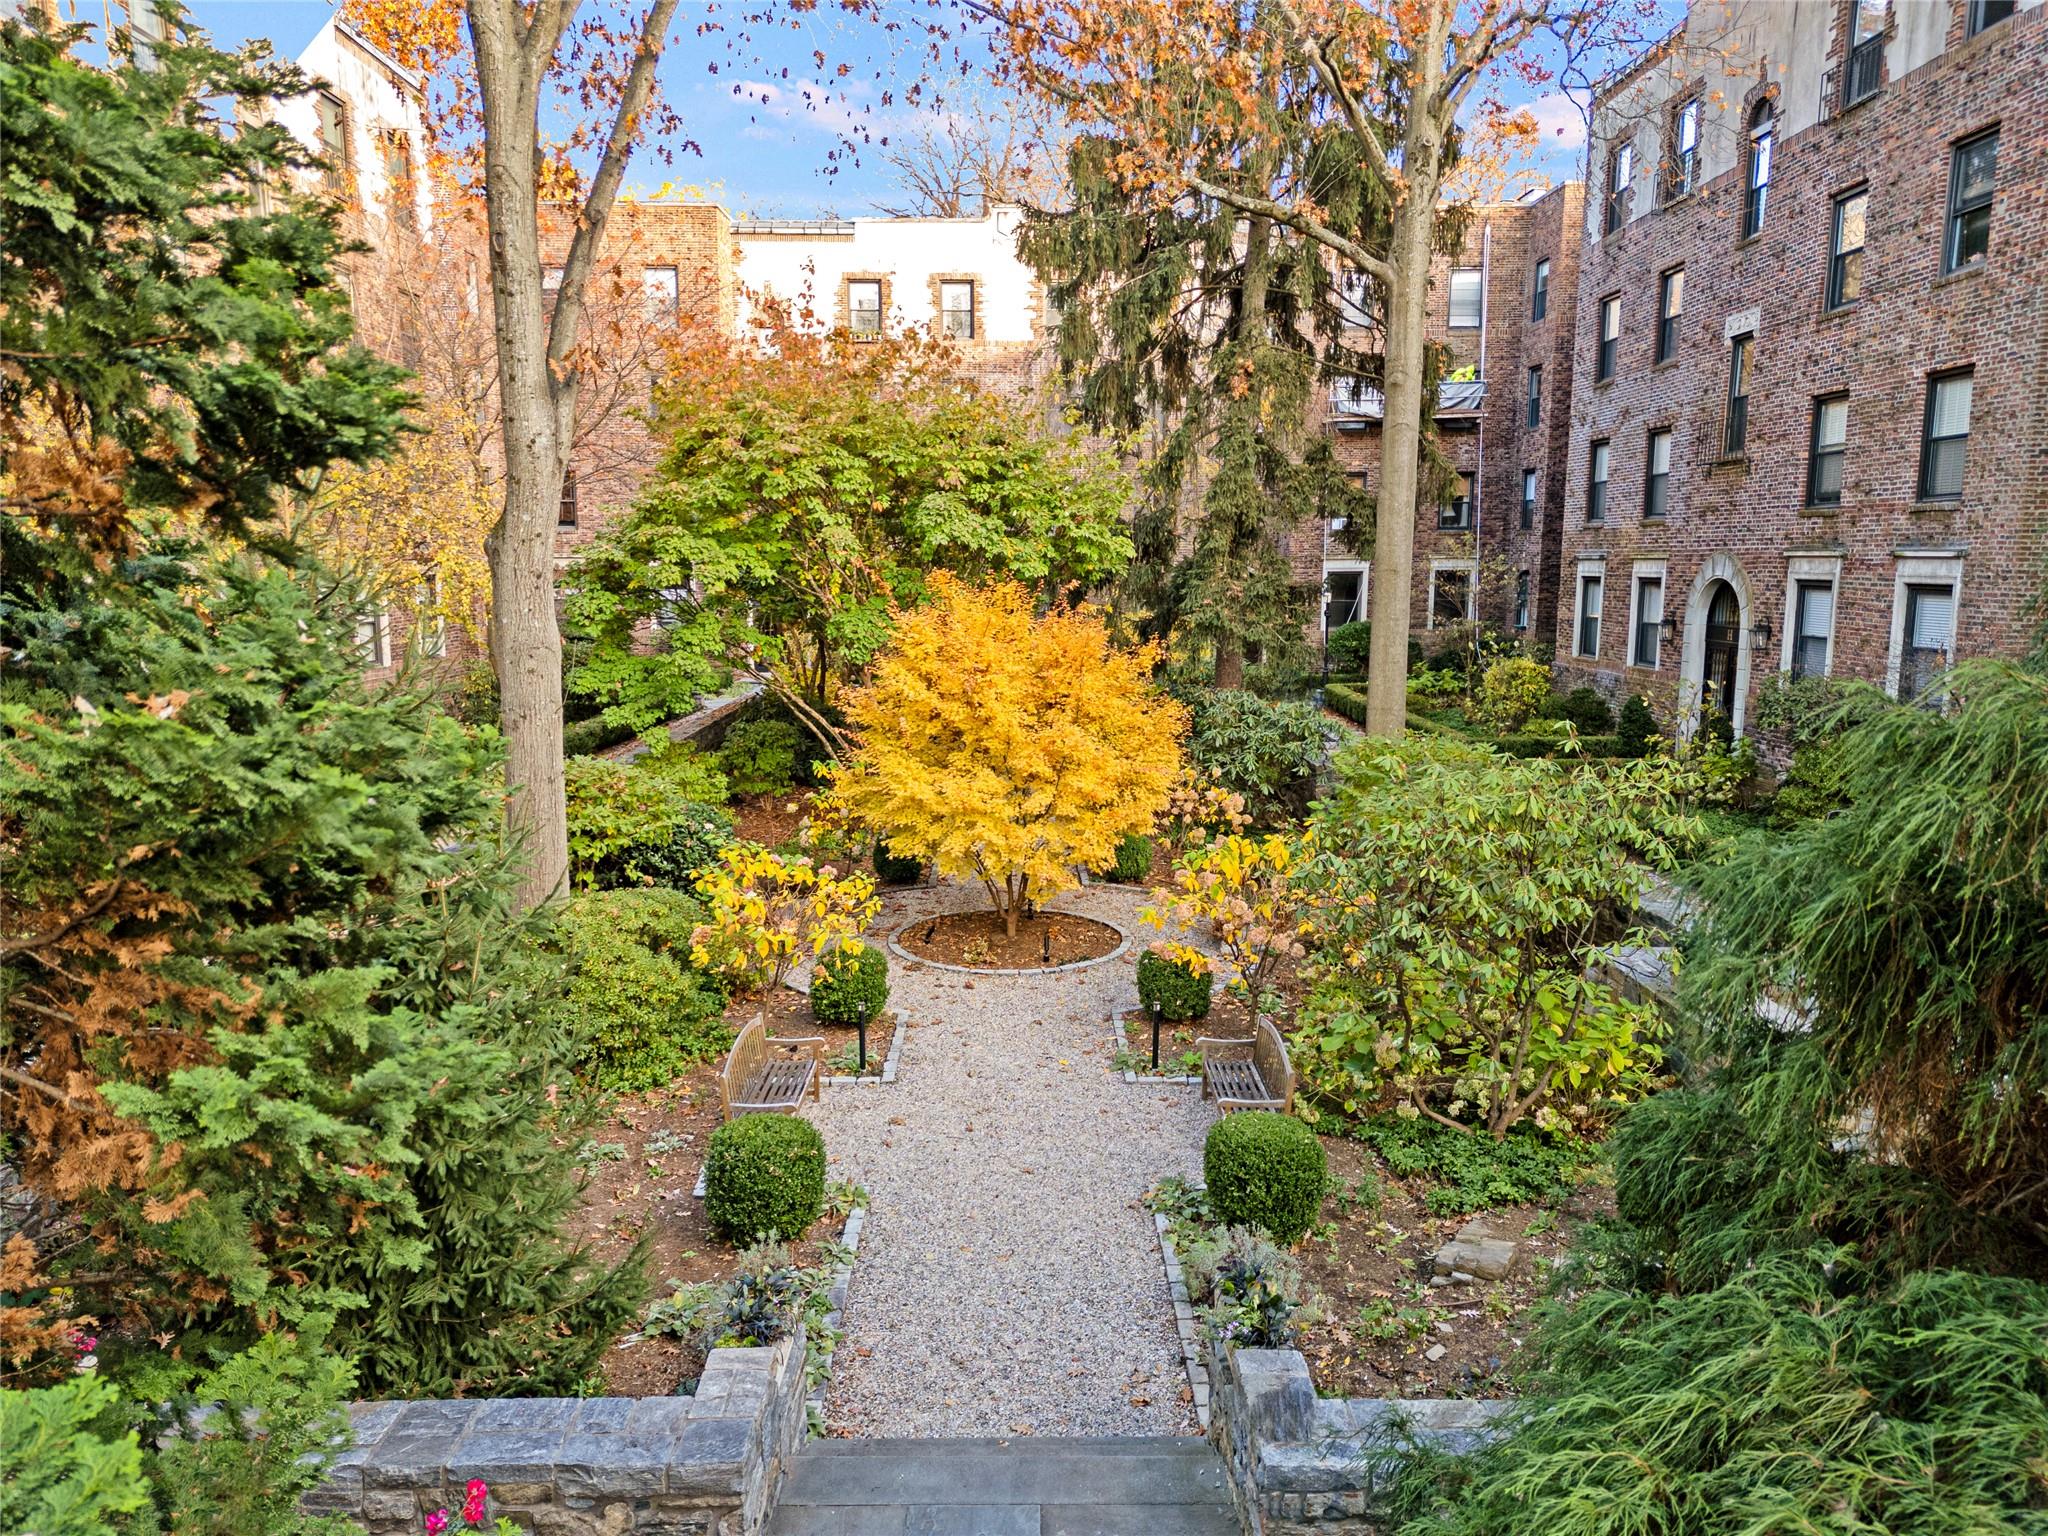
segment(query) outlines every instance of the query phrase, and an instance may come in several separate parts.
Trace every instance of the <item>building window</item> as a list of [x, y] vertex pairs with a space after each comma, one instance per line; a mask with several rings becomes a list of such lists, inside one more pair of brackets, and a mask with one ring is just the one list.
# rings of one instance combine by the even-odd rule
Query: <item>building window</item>
[[1831, 581], [1800, 581], [1796, 584], [1789, 664], [1789, 671], [1794, 678], [1826, 676], [1832, 631], [1835, 588]]
[[1481, 273], [1479, 269], [1454, 269], [1450, 275], [1448, 317], [1448, 327], [1469, 329], [1479, 327], [1482, 319], [1482, 302]]
[[346, 106], [340, 97], [322, 91], [316, 97], [320, 153], [325, 163], [323, 167], [323, 185], [328, 191], [338, 195], [345, 194], [352, 165], [349, 150], [348, 115]]
[[1593, 524], [1604, 523], [1609, 474], [1610, 446], [1608, 440], [1598, 440], [1591, 444], [1588, 497], [1586, 511], [1586, 523]]
[[1698, 172], [1700, 104], [1696, 97], [1679, 104], [1673, 119], [1674, 135], [1672, 152], [1669, 158], [1666, 193], [1666, 200], [1671, 201], [1687, 195], [1694, 189]]
[[1995, 130], [1955, 147], [1952, 159], [1944, 271], [1958, 271], [1984, 259], [1988, 250], [1998, 135]]
[[1513, 627], [1517, 630], [1528, 630], [1530, 618], [1531, 573], [1525, 569], [1518, 572], [1515, 589], [1513, 613]]
[[416, 199], [410, 195], [414, 188], [410, 138], [404, 131], [395, 129], [382, 132], [379, 141], [385, 187], [386, 216], [411, 230], [418, 227]]
[[1806, 505], [1813, 507], [1834, 507], [1840, 504], [1843, 486], [1848, 395], [1842, 394], [1816, 399], [1814, 406]]
[[1827, 306], [1830, 310], [1842, 308], [1860, 297], [1868, 202], [1867, 189], [1839, 196], [1834, 202], [1830, 260], [1828, 278]]
[[1443, 529], [1469, 529], [1472, 525], [1474, 482], [1472, 474], [1459, 471], [1455, 477], [1455, 485], [1451, 499], [1440, 506], [1438, 528]]
[[445, 656], [447, 647], [447, 621], [439, 610], [441, 589], [437, 574], [420, 585], [415, 593], [413, 642], [422, 657], [437, 658]]
[[1660, 665], [1663, 610], [1663, 577], [1659, 575], [1637, 576], [1634, 606], [1635, 616], [1631, 664], [1640, 668], [1656, 669]]
[[1432, 584], [1431, 629], [1470, 620], [1472, 571], [1456, 568], [1440, 568], [1434, 572]]
[[375, 610], [358, 618], [355, 630], [355, 642], [365, 668], [381, 668], [390, 665], [389, 632], [387, 617], [382, 610]]
[[1648, 434], [1646, 461], [1645, 492], [1643, 515], [1646, 520], [1659, 520], [1667, 516], [1672, 442], [1671, 428], [1653, 430]]
[[1758, 104], [1751, 117], [1743, 221], [1743, 237], [1748, 238], [1759, 235], [1764, 222], [1772, 164], [1775, 120], [1772, 104], [1767, 100]]
[[1845, 71], [1843, 100], [1845, 106], [1853, 105], [1867, 98], [1878, 89], [1882, 71], [1884, 44], [1888, 23], [1889, 0], [1851, 0], [1850, 48]]
[[1966, 37], [1973, 37], [1995, 24], [2011, 17], [2016, 11], [2016, 0], [1969, 0], [1966, 27]]
[[558, 265], [544, 265], [541, 270], [543, 297], [552, 297], [559, 293], [564, 277], [564, 268]]
[[1616, 368], [1621, 321], [1621, 300], [1618, 295], [1604, 298], [1601, 303], [1599, 335], [1595, 374], [1596, 382], [1603, 382], [1612, 379]]
[[1354, 268], [1344, 268], [1339, 272], [1336, 287], [1336, 302], [1342, 325], [1349, 327], [1374, 327], [1378, 323], [1374, 308], [1375, 300], [1366, 274]]
[[1752, 372], [1753, 334], [1745, 333], [1732, 338], [1727, 407], [1724, 441], [1724, 455], [1731, 457], [1742, 454], [1746, 450], [1749, 398]]
[[1664, 362], [1674, 358], [1683, 308], [1684, 268], [1675, 268], [1662, 274], [1660, 281], [1655, 361]]
[[1948, 668], [1954, 645], [1955, 594], [1953, 585], [1912, 583], [1906, 586], [1897, 695], [1902, 702], [1918, 697]]
[[878, 280], [851, 280], [847, 284], [848, 325], [855, 336], [878, 336], [882, 334], [883, 322], [882, 283]]
[[1541, 365], [1529, 367], [1527, 371], [1527, 390], [1525, 420], [1527, 428], [1535, 428], [1541, 423], [1542, 371]]
[[1962, 490], [1973, 392], [1973, 373], [1966, 370], [1930, 378], [1924, 420], [1919, 495], [1922, 500], [1951, 500], [1959, 498]]
[[1581, 573], [1579, 583], [1575, 655], [1597, 659], [1599, 652], [1600, 626], [1603, 578], [1597, 574]]
[[680, 298], [678, 269], [674, 266], [648, 266], [643, 269], [643, 283], [648, 316], [662, 322], [670, 322], [679, 318]]
[[940, 284], [941, 317], [944, 334], [950, 338], [962, 340], [973, 339], [976, 333], [975, 322], [975, 284], [971, 281], [945, 281]]
[[1605, 194], [1602, 222], [1602, 235], [1610, 235], [1618, 231], [1627, 220], [1629, 195], [1633, 174], [1633, 145], [1625, 143], [1614, 148], [1608, 156]]
[[577, 477], [573, 470], [565, 471], [558, 503], [558, 527], [571, 528], [577, 527], [579, 522], [579, 491]]
[[1532, 292], [1531, 315], [1532, 322], [1546, 318], [1549, 281], [1551, 265], [1549, 258], [1537, 260], [1534, 269]]
[[1533, 529], [1538, 497], [1538, 473], [1532, 469], [1525, 469], [1522, 474], [1522, 493], [1520, 519], [1520, 528], [1525, 531]]
[[1325, 620], [1326, 633], [1347, 624], [1362, 621], [1365, 616], [1365, 573], [1359, 570], [1331, 570], [1325, 574], [1326, 593]]

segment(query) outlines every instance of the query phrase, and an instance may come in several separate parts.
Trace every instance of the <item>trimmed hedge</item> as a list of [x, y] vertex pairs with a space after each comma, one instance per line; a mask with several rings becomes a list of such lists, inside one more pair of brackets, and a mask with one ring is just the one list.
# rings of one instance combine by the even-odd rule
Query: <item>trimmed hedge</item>
[[1210, 1206], [1222, 1223], [1263, 1228], [1282, 1246], [1291, 1245], [1307, 1232], [1317, 1216], [1327, 1185], [1327, 1158], [1315, 1133], [1300, 1120], [1273, 1112], [1249, 1111], [1225, 1115], [1211, 1128], [1205, 1144], [1204, 1173]]
[[1123, 838], [1118, 845], [1110, 872], [1114, 880], [1128, 884], [1141, 883], [1149, 873], [1153, 854], [1153, 839], [1141, 834], [1132, 834]]
[[872, 864], [878, 879], [886, 885], [911, 884], [921, 879], [924, 871], [924, 860], [913, 857], [899, 857], [891, 851], [885, 840], [878, 838], [875, 842], [872, 855]]
[[889, 994], [887, 957], [882, 950], [861, 943], [853, 951], [837, 950], [820, 957], [812, 973], [810, 997], [812, 1015], [822, 1023], [852, 1027], [873, 1022], [881, 1013]]
[[710, 1137], [705, 1166], [705, 1213], [710, 1226], [723, 1237], [736, 1242], [749, 1242], [765, 1235], [793, 1241], [816, 1221], [823, 1210], [826, 1160], [823, 1138], [815, 1126], [797, 1115], [746, 1114], [719, 1127]]
[[633, 739], [636, 733], [628, 726], [606, 722], [601, 716], [589, 719], [565, 723], [563, 730], [563, 756], [568, 757], [593, 755], [605, 749]]
[[1182, 1022], [1208, 1015], [1212, 1004], [1211, 979], [1206, 972], [1196, 973], [1177, 960], [1149, 949], [1140, 955], [1136, 969], [1137, 990], [1142, 1008], [1148, 1017], [1156, 1010], [1161, 1018], [1169, 1022]]
[[1326, 707], [1337, 714], [1356, 723], [1363, 724], [1367, 716], [1367, 692], [1364, 686], [1331, 683], [1325, 687], [1323, 696]]

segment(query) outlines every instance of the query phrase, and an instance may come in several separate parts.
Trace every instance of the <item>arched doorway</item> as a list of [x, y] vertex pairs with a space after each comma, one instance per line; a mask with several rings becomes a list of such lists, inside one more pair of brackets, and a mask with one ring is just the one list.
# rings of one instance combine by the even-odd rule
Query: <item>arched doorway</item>
[[1703, 641], [1703, 660], [1696, 703], [1702, 719], [1711, 709], [1732, 726], [1737, 717], [1738, 684], [1741, 656], [1742, 629], [1740, 601], [1731, 583], [1717, 579], [1708, 591]]

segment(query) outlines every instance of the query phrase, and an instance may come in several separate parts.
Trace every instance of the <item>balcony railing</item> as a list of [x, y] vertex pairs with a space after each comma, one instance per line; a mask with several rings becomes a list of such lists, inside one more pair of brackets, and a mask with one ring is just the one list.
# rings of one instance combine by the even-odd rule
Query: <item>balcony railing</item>
[[1855, 45], [1850, 51], [1844, 76], [1843, 106], [1852, 106], [1873, 94], [1880, 84], [1885, 38], [1880, 34]]

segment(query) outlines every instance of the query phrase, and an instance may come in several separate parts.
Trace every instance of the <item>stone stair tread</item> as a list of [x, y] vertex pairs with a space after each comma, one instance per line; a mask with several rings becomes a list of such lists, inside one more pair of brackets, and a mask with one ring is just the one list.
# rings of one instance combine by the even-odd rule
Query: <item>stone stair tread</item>
[[1069, 1504], [1089, 1501], [1140, 1504], [1184, 1504], [1214, 1502], [1227, 1496], [1221, 1462], [1177, 1452], [1042, 1451], [928, 1454], [912, 1453], [809, 1458], [799, 1454], [791, 1463], [778, 1499], [782, 1505]]
[[1206, 1440], [1198, 1435], [1150, 1436], [1016, 1436], [1002, 1437], [854, 1437], [817, 1439], [807, 1443], [799, 1454], [806, 1458], [881, 1456], [893, 1455], [1070, 1454], [1083, 1451], [1150, 1455], [1179, 1454], [1202, 1460], [1213, 1454]]
[[1241, 1536], [1240, 1524], [1227, 1505], [1094, 1504], [1078, 1505], [781, 1505], [767, 1527], [767, 1536]]

